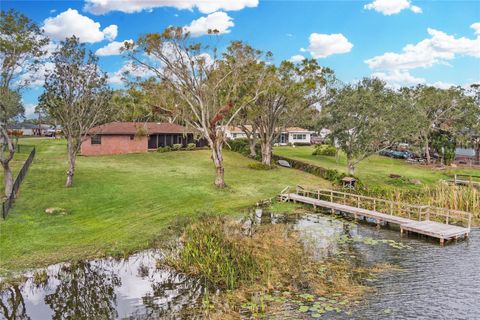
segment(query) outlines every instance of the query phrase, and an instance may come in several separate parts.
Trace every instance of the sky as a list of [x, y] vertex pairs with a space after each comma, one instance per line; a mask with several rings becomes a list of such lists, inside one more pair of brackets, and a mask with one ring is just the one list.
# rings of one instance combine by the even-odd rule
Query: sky
[[[38, 23], [54, 44], [68, 36], [75, 35], [99, 56], [102, 69], [108, 73], [112, 88], [121, 88], [121, 72], [131, 69], [128, 62], [119, 52], [119, 48], [124, 41], [134, 41], [142, 34], [162, 31], [169, 26], [182, 26], [201, 42], [210, 40], [206, 34], [208, 29], [217, 29], [221, 32], [219, 48], [225, 48], [231, 40], [243, 40], [257, 49], [273, 52], [275, 64], [285, 60], [299, 61], [304, 58], [315, 58], [320, 65], [333, 68], [342, 81], [349, 82], [370, 76], [381, 78], [394, 87], [415, 85], [420, 83], [442, 87], [453, 85], [465, 86], [480, 81], [480, 1], [443, 0], [431, 1], [399, 0], [339, 1], [255, 0], [134, 0], [36, 1], [2, 1], [0, 5], [1, 10], [16, 9]], [[22, 92], [27, 117], [33, 117], [33, 111], [42, 92], [42, 72], [48, 71], [52, 65], [45, 62], [42, 71], [35, 74], [38, 78], [30, 87]]]

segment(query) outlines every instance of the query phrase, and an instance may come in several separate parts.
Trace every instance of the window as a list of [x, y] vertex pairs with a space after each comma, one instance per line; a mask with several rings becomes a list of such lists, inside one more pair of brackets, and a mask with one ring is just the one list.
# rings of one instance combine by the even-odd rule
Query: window
[[134, 140], [134, 135], [130, 135], [130, 140]]
[[233, 139], [237, 138], [237, 133], [232, 133], [232, 138], [235, 138]]
[[101, 136], [99, 135], [94, 135], [96, 136], [92, 136], [91, 139], [91, 144], [93, 145], [97, 145], [101, 144]]
[[306, 134], [293, 134], [293, 140], [305, 140], [306, 138]]

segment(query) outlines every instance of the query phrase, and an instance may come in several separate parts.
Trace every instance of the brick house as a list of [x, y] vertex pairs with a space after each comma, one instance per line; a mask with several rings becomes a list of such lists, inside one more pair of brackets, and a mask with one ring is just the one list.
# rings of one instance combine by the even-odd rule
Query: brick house
[[133, 153], [139, 153], [165, 146], [171, 146], [174, 144], [181, 144], [185, 146], [189, 143], [195, 143], [198, 147], [205, 146], [204, 141], [196, 138], [192, 130], [189, 130], [185, 127], [175, 124], [170, 123], [140, 122], [111, 122], [91, 129], [86, 140], [81, 144], [81, 154], [86, 156], [105, 155]]

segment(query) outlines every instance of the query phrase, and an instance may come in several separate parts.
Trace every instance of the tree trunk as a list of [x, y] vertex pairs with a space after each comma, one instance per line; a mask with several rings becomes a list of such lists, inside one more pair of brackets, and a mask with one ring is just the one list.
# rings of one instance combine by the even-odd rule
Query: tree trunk
[[257, 155], [256, 150], [256, 139], [253, 135], [249, 140], [250, 156], [252, 158], [256, 158]]
[[353, 159], [348, 159], [347, 162], [347, 169], [348, 175], [349, 175], [353, 176], [355, 173], [355, 164]]
[[73, 185], [73, 179], [75, 171], [76, 152], [76, 148], [75, 147], [71, 141], [69, 141], [68, 144], [68, 156], [69, 168], [67, 172], [66, 188], [67, 187], [72, 187]]
[[271, 166], [272, 150], [272, 145], [270, 141], [263, 141], [261, 144], [262, 160], [262, 164], [266, 165]]
[[222, 146], [223, 142], [218, 142], [218, 140], [217, 140], [210, 142], [210, 145], [212, 153], [212, 159], [214, 163], [216, 174], [214, 183], [217, 188], [225, 188], [226, 186], [224, 178], [224, 167], [223, 163]]
[[5, 197], [9, 197], [13, 189], [14, 180], [13, 178], [13, 174], [9, 165], [9, 162], [2, 162], [2, 165], [4, 173], [4, 181]]
[[431, 162], [431, 158], [430, 154], [429, 143], [428, 138], [425, 138], [425, 150], [426, 162], [428, 166]]
[[478, 165], [480, 165], [480, 141], [478, 142], [477, 142], [475, 150], [475, 160]]

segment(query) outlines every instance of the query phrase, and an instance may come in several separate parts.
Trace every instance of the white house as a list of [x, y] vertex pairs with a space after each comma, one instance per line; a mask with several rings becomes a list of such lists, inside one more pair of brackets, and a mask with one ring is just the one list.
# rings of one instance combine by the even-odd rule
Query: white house
[[[307, 144], [311, 144], [311, 136], [314, 132], [303, 128], [295, 127], [289, 127], [282, 131], [279, 136], [276, 144], [281, 145], [285, 145], [297, 143]], [[241, 128], [237, 127], [230, 127], [225, 130], [225, 134], [228, 139], [248, 138], [246, 134]]]

